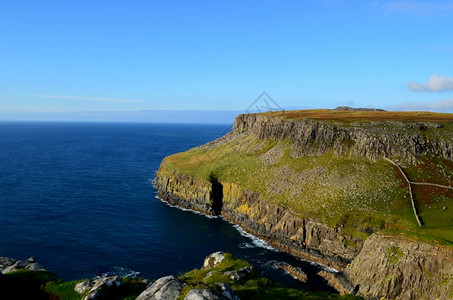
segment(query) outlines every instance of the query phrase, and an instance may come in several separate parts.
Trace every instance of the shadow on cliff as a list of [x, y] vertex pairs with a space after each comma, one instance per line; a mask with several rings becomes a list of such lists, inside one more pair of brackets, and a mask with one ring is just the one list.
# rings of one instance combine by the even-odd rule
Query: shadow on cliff
[[222, 210], [223, 204], [223, 186], [213, 174], [211, 174], [210, 177], [210, 181], [212, 185], [212, 192], [211, 196], [212, 204], [212, 209], [215, 215], [220, 215]]

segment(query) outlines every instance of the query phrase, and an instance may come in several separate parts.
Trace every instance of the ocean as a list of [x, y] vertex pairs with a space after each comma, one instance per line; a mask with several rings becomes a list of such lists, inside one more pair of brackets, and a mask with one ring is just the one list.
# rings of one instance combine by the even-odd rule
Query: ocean
[[[247, 260], [271, 277], [289, 287], [334, 291], [316, 274], [322, 267], [276, 250], [221, 218], [209, 218], [200, 214], [172, 207], [159, 200], [152, 181], [162, 159], [166, 156], [189, 149], [220, 137], [229, 126], [225, 125], [104, 123], [79, 123], [3, 122], [0, 126], [0, 256], [24, 259], [33, 256], [41, 264], [65, 280], [73, 280], [102, 275], [136, 276], [154, 279], [171, 274], [177, 275], [201, 266], [205, 256], [216, 251], [228, 252]], [[302, 284], [280, 269], [273, 265], [277, 262], [287, 262], [303, 268], [309, 277], [307, 284]]]

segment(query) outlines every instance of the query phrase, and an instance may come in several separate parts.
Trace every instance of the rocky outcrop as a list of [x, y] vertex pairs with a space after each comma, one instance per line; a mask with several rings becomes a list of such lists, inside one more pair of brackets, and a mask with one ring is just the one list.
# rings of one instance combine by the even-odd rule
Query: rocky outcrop
[[392, 236], [387, 236], [380, 234], [372, 234], [365, 242], [361, 252], [346, 269], [344, 273], [355, 286], [355, 291], [368, 298], [376, 298], [385, 297], [393, 299], [453, 299], [453, 250], [443, 247], [430, 245]]
[[163, 277], [157, 280], [152, 284], [135, 299], [138, 300], [165, 300], [176, 299], [180, 296], [181, 292], [185, 285], [185, 284], [175, 277], [171, 275], [169, 276]]
[[336, 111], [386, 111], [382, 109], [372, 108], [356, 108], [345, 106], [339, 106], [334, 109]]
[[83, 300], [94, 300], [111, 299], [112, 295], [119, 291], [124, 284], [124, 282], [122, 278], [118, 276], [114, 276], [110, 277], [106, 277], [98, 278], [90, 280], [86, 280], [79, 283], [74, 287], [74, 291], [82, 295], [88, 292], [83, 298]]
[[[172, 275], [160, 278], [150, 285], [135, 299], [140, 300], [172, 300], [182, 296], [185, 292], [184, 300], [239, 300], [234, 291], [229, 286], [221, 282], [214, 283], [214, 288], [208, 288], [200, 283], [196, 285], [203, 287], [204, 288], [193, 288], [193, 284], [188, 284], [180, 280], [174, 276]], [[205, 258], [202, 269], [212, 269], [218, 266], [225, 258], [224, 253], [219, 251], [211, 254]], [[207, 277], [211, 276], [208, 273]]]
[[270, 139], [281, 141], [288, 139], [292, 141], [293, 145], [291, 153], [294, 157], [309, 156], [316, 156], [324, 154], [331, 150], [338, 155], [355, 155], [365, 157], [374, 161], [387, 157], [396, 156], [403, 162], [413, 163], [417, 161], [417, 156], [423, 155], [453, 160], [453, 139], [442, 130], [442, 125], [435, 123], [420, 122], [414, 123], [408, 123], [396, 121], [374, 122], [361, 122], [344, 124], [331, 121], [324, 121], [307, 119], [291, 120], [257, 114], [244, 114], [236, 117], [233, 132], [246, 132], [261, 139]]
[[318, 275], [319, 275], [328, 281], [329, 285], [330, 285], [340, 293], [340, 295], [351, 294], [355, 294], [358, 292], [354, 290], [354, 286], [352, 284], [346, 277], [342, 272], [330, 272], [323, 270], [318, 273]]
[[19, 260], [11, 258], [5, 257], [0, 257], [0, 272], [4, 274], [5, 274], [22, 270], [35, 271], [47, 271], [43, 266], [36, 262], [34, 258], [32, 257], [29, 258], [25, 260]]
[[240, 269], [236, 271], [227, 271], [222, 274], [228, 276], [231, 280], [236, 281], [241, 281], [247, 279], [249, 275], [250, 275], [253, 273], [254, 269], [252, 266], [248, 266]]
[[221, 253], [220, 251], [211, 254], [205, 258], [202, 269], [205, 269], [214, 267], [223, 261], [225, 258], [222, 251]]
[[[170, 204], [205, 213], [205, 214], [214, 215], [212, 192], [212, 184], [195, 176], [187, 175], [165, 168], [158, 169], [155, 185], [158, 189], [160, 197]], [[182, 206], [182, 199], [184, 203]]]
[[219, 287], [220, 292], [216, 293], [214, 291], [207, 289], [194, 289], [189, 291], [184, 298], [184, 300], [239, 300], [239, 298], [235, 295], [234, 291], [225, 284], [221, 283], [220, 282], [217, 286]]
[[293, 266], [286, 263], [277, 263], [276, 265], [277, 267], [282, 269], [289, 273], [291, 275], [298, 280], [305, 283], [306, 282], [308, 278], [306, 273], [304, 272], [302, 268]]

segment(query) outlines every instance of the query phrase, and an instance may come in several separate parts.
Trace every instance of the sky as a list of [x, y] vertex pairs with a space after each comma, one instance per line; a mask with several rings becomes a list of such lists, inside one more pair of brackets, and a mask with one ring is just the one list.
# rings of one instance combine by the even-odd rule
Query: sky
[[265, 91], [280, 108], [333, 108], [342, 105], [400, 110], [423, 110], [453, 113], [453, 1], [240, 1], [172, 1], [110, 0], [46, 1], [0, 0], [0, 119], [41, 118], [76, 118], [84, 114], [117, 116], [124, 111], [133, 121], [135, 113], [162, 111], [161, 118], [173, 111], [220, 111], [243, 112]]

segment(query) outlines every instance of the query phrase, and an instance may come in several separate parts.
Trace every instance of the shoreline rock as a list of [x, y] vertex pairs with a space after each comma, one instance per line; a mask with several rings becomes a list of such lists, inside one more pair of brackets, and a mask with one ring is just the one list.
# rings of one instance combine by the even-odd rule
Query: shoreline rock
[[3, 274], [7, 274], [13, 272], [20, 271], [18, 270], [39, 271], [48, 271], [41, 265], [35, 261], [34, 257], [30, 257], [30, 258], [24, 260], [20, 260], [6, 257], [0, 257], [0, 272]]

